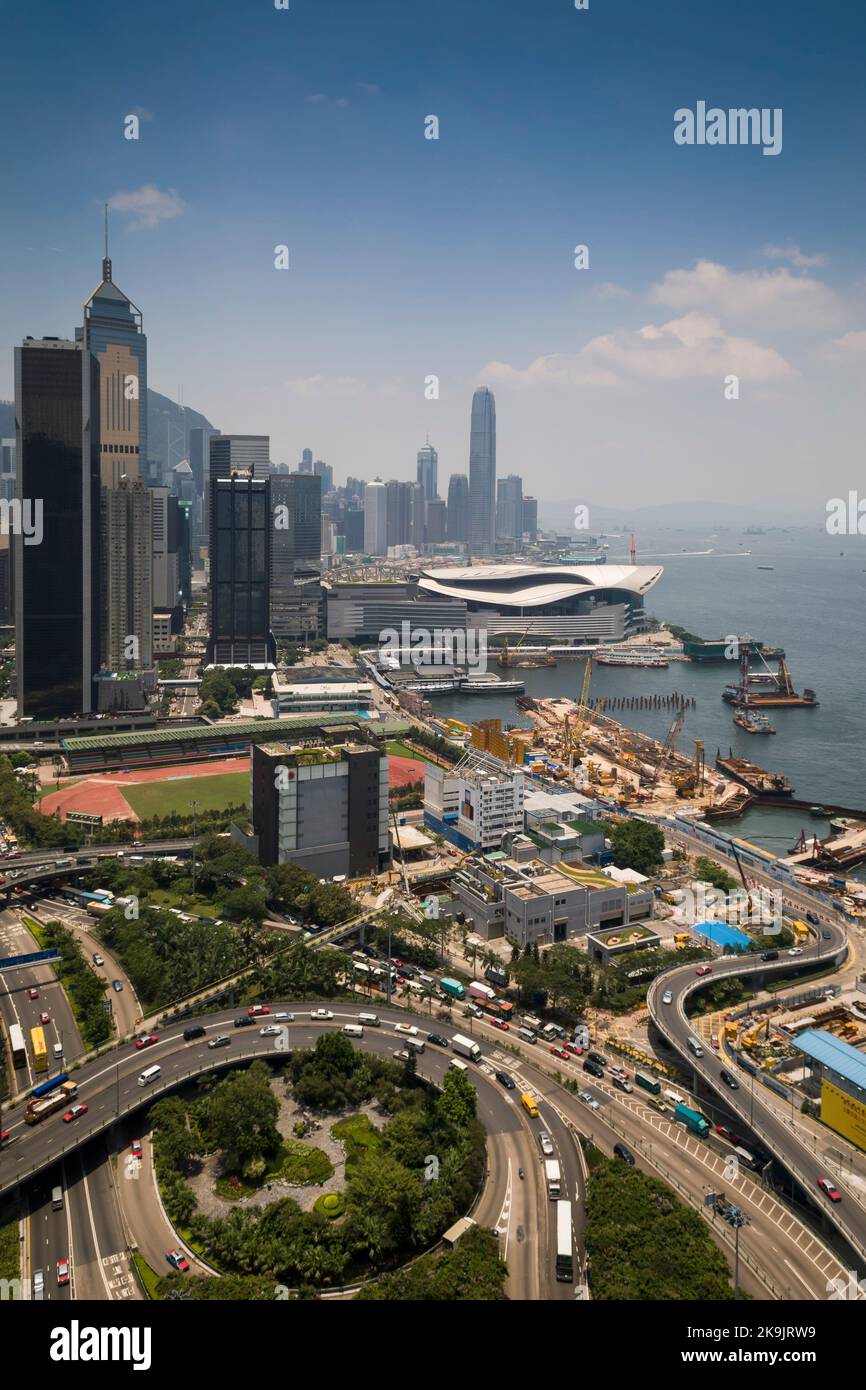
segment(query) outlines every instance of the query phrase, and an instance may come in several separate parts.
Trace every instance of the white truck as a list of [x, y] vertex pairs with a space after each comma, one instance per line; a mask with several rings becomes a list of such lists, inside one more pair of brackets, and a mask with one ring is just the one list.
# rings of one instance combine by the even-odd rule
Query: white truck
[[495, 998], [495, 991], [491, 986], [480, 981], [474, 981], [469, 984], [467, 992], [469, 998], [481, 1002], [492, 1002]]
[[481, 1051], [478, 1044], [463, 1035], [455, 1034], [452, 1039], [452, 1051], [460, 1056], [468, 1058], [477, 1063], [481, 1058]]
[[544, 1160], [545, 1175], [547, 1184], [548, 1197], [552, 1200], [558, 1200], [561, 1195], [561, 1174], [559, 1160], [551, 1159]]

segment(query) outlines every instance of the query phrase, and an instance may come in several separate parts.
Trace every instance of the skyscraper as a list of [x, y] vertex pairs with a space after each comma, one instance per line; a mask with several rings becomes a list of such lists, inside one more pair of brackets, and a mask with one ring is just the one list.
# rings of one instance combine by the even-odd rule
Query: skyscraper
[[446, 538], [446, 529], [447, 511], [445, 501], [437, 497], [428, 500], [425, 504], [425, 542], [432, 545], [444, 542]]
[[313, 470], [313, 457], [312, 450], [305, 448], [302, 452], [302, 456], [298, 471], [302, 473], [311, 473]]
[[364, 552], [371, 555], [383, 555], [387, 554], [388, 538], [388, 492], [385, 484], [378, 478], [366, 484], [364, 499]]
[[322, 460], [316, 460], [313, 464], [313, 474], [322, 480], [322, 493], [324, 494], [332, 490], [333, 486], [333, 467]]
[[115, 485], [101, 489], [101, 516], [103, 595], [101, 609], [101, 666], [107, 672], [124, 672], [147, 669], [153, 665], [153, 524], [154, 492], [168, 496], [168, 489], [150, 490], [141, 478], [121, 476]]
[[307, 582], [320, 570], [322, 521], [322, 479], [314, 474], [293, 473], [286, 475], [279, 474], [271, 477], [271, 504], [273, 519], [271, 538], [271, 626], [276, 638], [297, 637], [318, 629], [317, 608], [320, 595], [319, 588]]
[[436, 449], [428, 444], [417, 452], [417, 481], [423, 485], [425, 501], [438, 497], [438, 482], [437, 478], [438, 466], [438, 455]]
[[532, 541], [537, 540], [538, 524], [538, 504], [536, 498], [528, 495], [523, 497], [523, 519], [522, 526], [523, 532]]
[[99, 505], [99, 371], [96, 360], [81, 344], [57, 338], [27, 339], [15, 352], [15, 388], [17, 435], [17, 499], [25, 519], [35, 519], [37, 502], [41, 503], [41, 541], [28, 545], [24, 536], [16, 535], [14, 547], [18, 716], [39, 719], [91, 712], [94, 707], [94, 682], [99, 656], [99, 568], [100, 546]]
[[[270, 628], [270, 543], [273, 529], [270, 502], [271, 478], [255, 478], [249, 469], [232, 471], [229, 477], [211, 473], [212, 524], [210, 547], [210, 586], [208, 662], [220, 665], [265, 665], [274, 660], [274, 645]], [[211, 440], [213, 470], [213, 447], [222, 441]]]
[[496, 434], [495, 403], [492, 392], [487, 387], [480, 387], [474, 392], [471, 411], [469, 475], [470, 508], [468, 541], [470, 553], [477, 555], [491, 555], [495, 549]]
[[496, 534], [499, 538], [515, 540], [523, 535], [523, 486], [521, 477], [513, 474], [498, 480], [497, 489]]
[[451, 474], [449, 482], [447, 505], [447, 537], [449, 541], [464, 542], [468, 540], [469, 506], [469, 481], [466, 473]]

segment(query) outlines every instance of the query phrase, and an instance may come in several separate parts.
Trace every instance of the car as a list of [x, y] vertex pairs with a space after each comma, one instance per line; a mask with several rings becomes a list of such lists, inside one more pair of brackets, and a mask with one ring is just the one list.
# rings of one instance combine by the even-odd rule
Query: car
[[490, 1024], [501, 1031], [509, 1031], [509, 1025], [507, 1021], [494, 1018], [488, 1020]]
[[558, 1046], [551, 1046], [549, 1049], [550, 1054], [564, 1060], [569, 1060], [570, 1056], [569, 1052], [565, 1048]]
[[515, 1083], [509, 1074], [503, 1071], [497, 1071], [495, 1075], [496, 1080], [507, 1090], [512, 1090], [516, 1088]]
[[59, 1286], [64, 1286], [69, 1284], [70, 1280], [70, 1269], [68, 1259], [62, 1259], [57, 1261], [57, 1282]]
[[663, 992], [662, 998], [662, 1003], [665, 1005], [670, 1005], [673, 1000], [672, 990], [668, 989]]
[[134, 848], [143, 847], [146, 841], [139, 839], [134, 839], [131, 843], [131, 847]]
[[277, 1024], [270, 1024], [261, 1028], [259, 1031], [261, 1037], [281, 1035], [282, 1031], [281, 1027]]
[[48, 1024], [50, 1021], [50, 1016], [48, 1012], [44, 1010], [40, 1012], [39, 1018], [40, 1024]]
[[625, 1068], [618, 1065], [611, 1065], [609, 1071], [611, 1077], [625, 1081], [629, 1080], [629, 1073]]
[[564, 1045], [565, 1050], [571, 1055], [576, 1056], [582, 1056], [584, 1050], [582, 1047], [571, 1042], [566, 1042]]
[[113, 979], [112, 982], [112, 988], [117, 992], [121, 992], [123, 989], [123, 982], [119, 979]]
[[31, 1000], [38, 999], [39, 995], [38, 988], [32, 987], [28, 989], [28, 995]]
[[209, 1049], [215, 1049], [230, 1045], [231, 1038], [226, 1035], [219, 1035], [211, 1040], [210, 1039], [207, 1045]]
[[702, 965], [696, 968], [695, 973], [697, 976], [702, 977], [711, 973], [712, 969], [710, 965]]
[[137, 1050], [142, 1050], [158, 1042], [158, 1034], [155, 1033], [151, 1034], [139, 1035], [135, 1040], [135, 1046]]
[[817, 1186], [832, 1202], [836, 1203], [842, 1201], [841, 1194], [829, 1178], [823, 1177], [817, 1180]]
[[96, 966], [102, 966], [104, 963], [104, 959], [99, 952], [94, 953], [92, 958], [93, 962]]
[[397, 1033], [407, 1034], [411, 1036], [417, 1036], [419, 1030], [416, 1026], [402, 1023], [398, 1023], [394, 1025], [394, 1031]]
[[736, 1145], [742, 1142], [740, 1136], [727, 1125], [723, 1123], [718, 1123], [714, 1126], [716, 1133], [725, 1138], [731, 1143]]
[[1, 1146], [7, 1143], [10, 1137], [10, 1131], [0, 1131], [0, 1146]]
[[823, 940], [832, 940], [832, 932], [828, 929], [823, 929], [821, 934]]
[[433, 1033], [427, 1033], [427, 1042], [436, 1046], [446, 1048], [450, 1045], [448, 1037]]
[[542, 1152], [545, 1156], [552, 1156], [554, 1152], [554, 1148], [550, 1137], [546, 1131], [541, 1131], [538, 1136], [539, 1141]]
[[324, 1020], [328, 1021], [332, 1020], [334, 1016], [332, 1011], [323, 1008], [319, 1008], [311, 1011], [310, 1016], [312, 1020]]
[[787, 953], [790, 956], [795, 957], [799, 956], [803, 954], [803, 948], [795, 946], [789, 949]]
[[635, 1162], [634, 1156], [624, 1143], [619, 1142], [614, 1145], [613, 1151], [615, 1156], [619, 1158], [628, 1164], [633, 1166]]
[[242, 1015], [234, 1018], [234, 1027], [238, 1028], [250, 1026], [254, 1023], [254, 1019], [248, 1015]]
[[271, 1012], [269, 1006], [258, 1004], [253, 1004], [248, 1007], [247, 1012], [250, 1017], [256, 1017], [260, 1015], [267, 1015]]
[[711, 1045], [714, 1049], [718, 1050], [720, 1046], [719, 1036], [717, 1032], [713, 1032], [711, 1036]]
[[723, 1068], [720, 1073], [721, 1078], [725, 1085], [734, 1090], [739, 1089], [739, 1083], [729, 1071]]
[[290, 1022], [294, 1022], [294, 1014], [286, 1011], [278, 1011], [273, 1016], [275, 1020]]
[[131, 1146], [131, 1155], [133, 1158], [140, 1159], [142, 1158], [142, 1145], [140, 1140], [137, 1139], [132, 1141]]
[[817, 913], [811, 910], [806, 912], [806, 918], [807, 922], [813, 925], [819, 925], [820, 919]]
[[169, 1263], [179, 1272], [188, 1272], [190, 1267], [188, 1262], [182, 1250], [178, 1249], [174, 1249], [166, 1252], [166, 1257]]
[[79, 1103], [72, 1106], [69, 1111], [62, 1116], [64, 1122], [70, 1123], [80, 1116], [86, 1114], [89, 1106], [85, 1103]]

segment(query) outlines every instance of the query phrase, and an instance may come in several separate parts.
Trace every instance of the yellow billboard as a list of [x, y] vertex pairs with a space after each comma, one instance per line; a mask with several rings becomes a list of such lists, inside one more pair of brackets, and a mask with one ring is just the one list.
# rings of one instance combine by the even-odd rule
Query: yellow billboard
[[821, 1099], [821, 1117], [824, 1123], [866, 1152], [866, 1105], [845, 1093], [824, 1078], [822, 1082]]

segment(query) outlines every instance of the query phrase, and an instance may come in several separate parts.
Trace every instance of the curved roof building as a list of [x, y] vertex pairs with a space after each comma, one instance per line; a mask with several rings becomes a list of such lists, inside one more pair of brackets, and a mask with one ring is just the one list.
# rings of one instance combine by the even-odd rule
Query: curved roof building
[[446, 599], [461, 599], [467, 603], [467, 625], [485, 627], [490, 634], [526, 634], [558, 642], [593, 640], [618, 641], [642, 627], [644, 597], [663, 574], [662, 566], [612, 565], [511, 565], [454, 566], [423, 569], [417, 582], [420, 591]]

